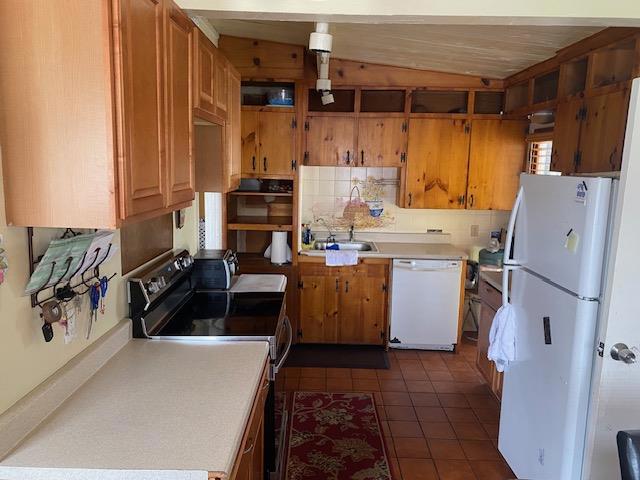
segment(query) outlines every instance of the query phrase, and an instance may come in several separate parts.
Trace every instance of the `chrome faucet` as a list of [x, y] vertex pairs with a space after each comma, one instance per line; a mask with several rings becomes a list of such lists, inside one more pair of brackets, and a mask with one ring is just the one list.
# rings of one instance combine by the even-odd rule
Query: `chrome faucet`
[[336, 239], [335, 240], [335, 235], [332, 231], [332, 229], [328, 222], [323, 218], [319, 218], [317, 222], [321, 224], [327, 229], [328, 233], [327, 239], [327, 243], [335, 243]]
[[354, 225], [352, 224], [349, 228], [349, 242], [353, 242], [354, 240], [354, 236], [355, 234], [354, 229]]

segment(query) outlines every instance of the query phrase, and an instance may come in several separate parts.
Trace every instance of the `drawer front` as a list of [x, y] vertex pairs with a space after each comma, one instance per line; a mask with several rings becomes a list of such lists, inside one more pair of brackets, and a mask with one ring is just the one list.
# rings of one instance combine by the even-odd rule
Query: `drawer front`
[[479, 286], [479, 292], [482, 302], [488, 305], [495, 310], [497, 310], [501, 307], [502, 303], [502, 293], [482, 279]]

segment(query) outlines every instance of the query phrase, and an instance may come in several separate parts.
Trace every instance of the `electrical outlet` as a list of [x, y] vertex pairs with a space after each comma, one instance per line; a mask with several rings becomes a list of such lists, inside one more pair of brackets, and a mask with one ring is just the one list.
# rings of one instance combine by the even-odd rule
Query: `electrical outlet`
[[470, 236], [473, 237], [478, 237], [479, 235], [479, 225], [471, 225], [470, 230]]

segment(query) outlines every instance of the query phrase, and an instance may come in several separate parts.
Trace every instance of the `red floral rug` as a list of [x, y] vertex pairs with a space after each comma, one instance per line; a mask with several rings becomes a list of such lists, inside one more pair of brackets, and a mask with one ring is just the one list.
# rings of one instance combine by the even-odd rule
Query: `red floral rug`
[[286, 480], [390, 480], [391, 478], [379, 422], [372, 395], [367, 393], [341, 393], [295, 392], [292, 407]]

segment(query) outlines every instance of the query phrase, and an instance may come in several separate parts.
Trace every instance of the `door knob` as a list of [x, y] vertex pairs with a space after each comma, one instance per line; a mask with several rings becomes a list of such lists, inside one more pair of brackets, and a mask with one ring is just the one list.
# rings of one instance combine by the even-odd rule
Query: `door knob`
[[627, 345], [623, 343], [616, 343], [612, 348], [610, 352], [611, 356], [614, 360], [621, 361], [627, 364], [632, 364], [636, 362], [636, 356], [634, 352], [630, 349], [629, 349]]

